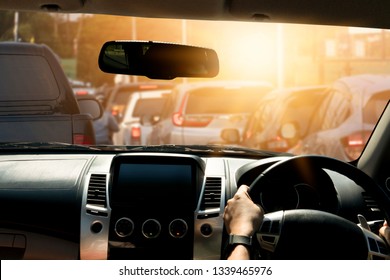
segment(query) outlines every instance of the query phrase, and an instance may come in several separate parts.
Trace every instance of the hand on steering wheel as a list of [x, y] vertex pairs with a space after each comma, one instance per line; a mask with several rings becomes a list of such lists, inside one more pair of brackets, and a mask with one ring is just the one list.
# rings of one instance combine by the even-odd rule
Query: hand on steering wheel
[[[368, 259], [376, 257], [390, 258], [389, 252], [374, 251], [369, 244], [374, 241], [378, 247], [387, 247], [382, 239], [373, 233], [363, 229], [356, 224], [340, 216], [324, 211], [309, 209], [294, 209], [290, 210], [282, 210], [265, 214], [261, 228], [257, 235], [261, 247], [270, 259], [345, 259], [349, 260], [356, 259]], [[319, 174], [317, 170], [328, 169], [340, 173], [353, 181], [375, 197], [388, 219], [390, 212], [387, 194], [383, 192], [369, 176], [352, 165], [335, 159], [321, 156], [297, 156], [274, 164], [258, 176], [251, 185], [249, 193], [253, 201], [260, 204], [262, 189], [288, 173], [292, 174], [301, 173], [300, 176], [309, 176], [313, 178], [313, 174]], [[382, 229], [384, 234], [389, 234], [389, 229]]]

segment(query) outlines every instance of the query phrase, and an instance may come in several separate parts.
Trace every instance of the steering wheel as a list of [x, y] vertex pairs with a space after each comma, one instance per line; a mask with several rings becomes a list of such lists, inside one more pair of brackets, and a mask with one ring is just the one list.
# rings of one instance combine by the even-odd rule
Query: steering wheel
[[[295, 209], [291, 210], [281, 210], [265, 214], [262, 225], [256, 235], [263, 253], [272, 259], [346, 259], [351, 260], [355, 259], [390, 258], [386, 243], [377, 235], [344, 218], [326, 211], [309, 209]], [[389, 222], [390, 208], [389, 197], [369, 176], [351, 164], [335, 159], [323, 156], [297, 156], [276, 163], [268, 168], [257, 177], [250, 186], [249, 194], [254, 202], [261, 205], [261, 195], [263, 187], [273, 183], [286, 174], [300, 174], [301, 178], [318, 174], [324, 169], [332, 170], [346, 176], [372, 195], [385, 213], [385, 217]]]

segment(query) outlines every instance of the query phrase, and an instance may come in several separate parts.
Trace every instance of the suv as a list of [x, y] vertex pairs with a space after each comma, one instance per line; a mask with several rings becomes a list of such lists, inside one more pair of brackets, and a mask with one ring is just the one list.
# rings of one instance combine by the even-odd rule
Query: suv
[[374, 128], [376, 123], [390, 99], [390, 75], [357, 75], [338, 79], [326, 93], [326, 97], [317, 111], [311, 122], [309, 130], [310, 132], [301, 142], [289, 151], [295, 154], [310, 154], [314, 153], [328, 155], [346, 161], [354, 160], [358, 158], [367, 142]]
[[152, 127], [151, 125], [152, 117], [160, 114], [172, 90], [166, 89], [161, 90], [143, 91], [135, 92], [130, 96], [125, 114], [122, 123], [121, 122], [119, 132], [115, 133], [113, 137], [114, 144], [119, 145], [145, 145], [147, 136], [151, 131]]
[[102, 110], [98, 102], [92, 98], [83, 98], [77, 101], [68, 80], [60, 64], [57, 56], [45, 45], [15, 42], [1, 42], [0, 48], [0, 142], [57, 142], [77, 144], [95, 144], [95, 137], [91, 119], [101, 117]]
[[272, 89], [271, 84], [264, 82], [238, 81], [217, 81], [213, 82], [200, 82], [178, 85], [174, 90], [168, 102], [157, 123], [155, 124], [148, 140], [148, 144], [177, 144], [181, 145], [192, 144], [198, 145], [209, 144], [217, 144], [226, 142], [221, 137], [222, 130], [227, 129], [237, 129], [241, 132], [247, 121], [249, 116], [266, 93]]
[[243, 134], [242, 145], [247, 147], [280, 152], [285, 152], [296, 145], [298, 140], [304, 137], [307, 133], [311, 117], [315, 114], [317, 108], [324, 98], [327, 86], [315, 86], [293, 87], [273, 90], [264, 98], [250, 118]]

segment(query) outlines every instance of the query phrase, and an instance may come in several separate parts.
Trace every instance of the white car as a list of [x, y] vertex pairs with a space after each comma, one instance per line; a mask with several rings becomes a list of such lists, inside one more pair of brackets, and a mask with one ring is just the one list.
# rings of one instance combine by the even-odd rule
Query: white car
[[120, 130], [112, 136], [115, 145], [145, 145], [148, 136], [152, 129], [151, 122], [143, 121], [154, 117], [153, 116], [160, 114], [166, 103], [167, 99], [171, 93], [171, 90], [167, 89], [163, 89], [159, 90], [155, 90], [134, 92], [134, 93], [130, 95], [126, 111], [124, 115], [123, 120], [120, 124]]

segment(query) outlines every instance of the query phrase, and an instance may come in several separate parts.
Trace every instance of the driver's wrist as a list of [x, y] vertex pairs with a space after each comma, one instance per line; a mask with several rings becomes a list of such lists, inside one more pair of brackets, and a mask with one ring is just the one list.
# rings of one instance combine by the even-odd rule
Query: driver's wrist
[[248, 237], [253, 236], [255, 232], [253, 228], [248, 228], [238, 227], [230, 230], [229, 234], [234, 235], [246, 236]]
[[227, 259], [230, 260], [237, 260], [250, 259], [250, 251], [249, 247], [241, 244], [237, 244], [233, 249], [229, 255]]

